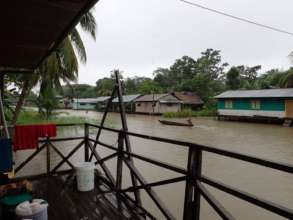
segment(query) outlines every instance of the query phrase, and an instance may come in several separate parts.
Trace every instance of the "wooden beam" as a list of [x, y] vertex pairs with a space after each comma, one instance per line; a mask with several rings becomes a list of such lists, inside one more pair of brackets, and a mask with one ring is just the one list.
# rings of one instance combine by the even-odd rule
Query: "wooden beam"
[[15, 169], [15, 173], [17, 173], [19, 171], [29, 162], [37, 155], [46, 147], [46, 144], [44, 144], [40, 147], [32, 154], [23, 162]]
[[[144, 188], [147, 193], [154, 202], [159, 209], [165, 217], [166, 219], [170, 220], [174, 220], [176, 219], [172, 214], [167, 208], [161, 200], [155, 191], [154, 192], [151, 188], [145, 187], [147, 188]], [[124, 161], [125, 163], [135, 176], [138, 181], [144, 186], [144, 185], [148, 185], [146, 181], [137, 169], [129, 159], [125, 158], [124, 157]]]
[[84, 143], [84, 140], [82, 141], [68, 154], [61, 162], [57, 164], [53, 170], [50, 172], [55, 173], [66, 161], [67, 160], [81, 147]]

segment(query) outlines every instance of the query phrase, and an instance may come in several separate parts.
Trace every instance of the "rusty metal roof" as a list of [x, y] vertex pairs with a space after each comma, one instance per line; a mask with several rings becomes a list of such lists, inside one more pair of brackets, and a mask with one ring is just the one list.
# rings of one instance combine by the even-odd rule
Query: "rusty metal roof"
[[1, 0], [0, 15], [1, 38], [0, 45], [0, 71], [5, 72], [29, 72], [34, 70], [58, 45], [68, 34], [71, 29], [77, 24], [82, 15], [88, 11], [98, 0], [23, 0], [19, 1], [11, 0]]
[[293, 88], [288, 88], [284, 89], [274, 89], [254, 90], [233, 90], [224, 92], [217, 96], [214, 97], [217, 98], [293, 98]]
[[184, 103], [182, 104], [189, 104], [198, 105], [202, 105], [203, 103], [202, 99], [195, 93], [193, 92], [173, 92], [172, 94], [176, 97]]

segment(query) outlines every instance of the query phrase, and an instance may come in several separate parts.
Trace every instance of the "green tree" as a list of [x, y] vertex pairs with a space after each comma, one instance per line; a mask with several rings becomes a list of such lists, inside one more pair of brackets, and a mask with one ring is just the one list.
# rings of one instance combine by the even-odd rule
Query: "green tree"
[[62, 92], [61, 94], [65, 97], [72, 99], [73, 98], [93, 98], [97, 96], [96, 86], [93, 86], [85, 84], [69, 84], [65, 86], [62, 86]]
[[38, 107], [39, 111], [40, 114], [42, 115], [48, 120], [52, 114], [53, 110], [55, 109], [58, 104], [58, 100], [57, 100], [55, 91], [53, 87], [53, 86], [48, 84], [45, 88], [42, 88], [43, 90], [40, 94], [38, 98], [36, 103]]
[[261, 66], [259, 65], [250, 67], [246, 66], [238, 66], [237, 68], [239, 69], [241, 78], [241, 88], [248, 89], [255, 89], [256, 87], [256, 83], [258, 75], [258, 72], [261, 68]]
[[144, 94], [161, 93], [162, 91], [162, 90], [158, 84], [159, 83], [157, 83], [150, 79], [143, 81], [140, 85], [139, 84], [138, 91], [140, 94]]
[[283, 78], [284, 74], [284, 73], [277, 69], [273, 69], [266, 72], [266, 73], [259, 76], [256, 81], [256, 89], [264, 89], [277, 88], [281, 87], [281, 79]]
[[201, 98], [206, 102], [216, 94], [224, 90], [225, 85], [224, 78], [225, 74], [224, 71], [228, 64], [229, 63], [222, 63], [221, 55], [219, 50], [207, 49], [206, 51], [202, 52], [202, 56], [196, 60], [196, 69], [197, 75], [192, 79], [191, 86], [192, 84], [192, 89], [200, 94]]
[[[77, 29], [73, 28], [69, 34], [64, 40], [58, 47], [34, 73], [29, 75], [24, 75], [18, 80], [20, 83], [20, 89], [21, 91], [19, 99], [15, 109], [14, 115], [12, 120], [12, 124], [15, 124], [16, 122], [25, 98], [30, 90], [39, 82], [41, 88], [46, 88], [50, 85], [54, 89], [62, 89], [61, 85], [61, 81], [68, 82], [76, 80], [78, 73], [78, 62], [77, 55], [78, 55], [80, 61], [85, 63], [87, 59], [84, 45]], [[82, 16], [79, 23], [82, 30], [89, 33], [95, 40], [96, 24], [95, 19], [92, 14], [92, 12], [88, 12], [88, 13]], [[47, 89], [41, 89], [40, 93], [41, 92], [47, 92]], [[75, 50], [78, 51], [76, 56]], [[42, 96], [46, 96], [43, 93]]]
[[205, 51], [201, 53], [203, 55], [199, 58], [198, 58], [196, 62], [197, 62], [197, 73], [204, 74], [208, 75], [209, 78], [215, 80], [221, 79], [224, 75], [224, 71], [225, 69], [228, 65], [228, 63], [222, 63], [222, 60], [220, 52], [222, 51], [218, 50], [210, 49], [210, 48]]
[[171, 79], [171, 74], [169, 69], [167, 68], [157, 68], [153, 73], [154, 77], [154, 81], [159, 84], [163, 91], [166, 92], [171, 88], [174, 86], [173, 79]]
[[127, 78], [124, 80], [124, 85], [125, 93], [128, 94], [135, 94], [139, 93], [139, 87], [144, 81], [151, 80], [150, 78], [144, 77], [139, 77], [135, 76], [137, 77]]
[[280, 85], [285, 88], [293, 88], [293, 68], [290, 68], [289, 70], [285, 72], [280, 81]]
[[196, 71], [197, 65], [196, 61], [192, 58], [187, 56], [183, 56], [181, 59], [177, 59], [174, 64], [170, 67], [170, 72], [169, 76], [171, 80], [172, 86], [171, 88], [174, 89], [180, 89], [180, 87], [184, 82], [185, 81], [191, 80], [197, 73]]
[[226, 79], [226, 85], [228, 89], [236, 90], [240, 88], [241, 84], [240, 73], [239, 69], [235, 67], [233, 67], [227, 72]]
[[114, 79], [105, 77], [106, 78], [99, 79], [96, 83], [97, 95], [100, 96], [107, 96], [111, 95], [113, 89], [115, 85], [115, 83]]

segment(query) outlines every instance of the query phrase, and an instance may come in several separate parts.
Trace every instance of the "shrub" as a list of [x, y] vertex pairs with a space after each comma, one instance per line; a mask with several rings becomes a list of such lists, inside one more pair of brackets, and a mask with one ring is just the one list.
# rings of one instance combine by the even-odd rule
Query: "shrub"
[[210, 104], [212, 105], [207, 106], [209, 105], [204, 106], [202, 110], [197, 111], [193, 111], [189, 109], [186, 109], [180, 112], [167, 112], [163, 114], [163, 117], [168, 118], [180, 118], [197, 117], [207, 117], [216, 116], [217, 114], [217, 110], [215, 106], [215, 105]]

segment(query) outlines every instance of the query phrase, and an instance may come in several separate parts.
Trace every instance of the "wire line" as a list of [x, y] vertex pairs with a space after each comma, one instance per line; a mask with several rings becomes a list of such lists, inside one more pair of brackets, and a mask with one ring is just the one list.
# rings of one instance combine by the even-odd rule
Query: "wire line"
[[271, 30], [285, 34], [293, 36], [293, 32], [291, 32], [274, 27], [267, 25], [263, 24], [250, 20], [232, 15], [221, 11], [206, 7], [202, 5], [192, 2], [185, 0], [178, 0], [180, 1], [187, 4], [203, 9], [217, 14], [225, 16], [230, 18], [254, 25]]

